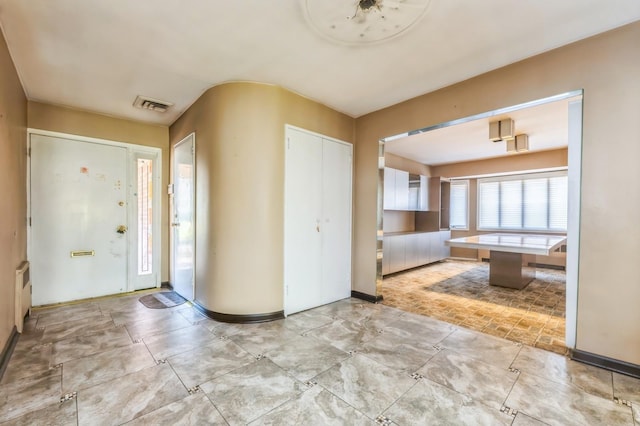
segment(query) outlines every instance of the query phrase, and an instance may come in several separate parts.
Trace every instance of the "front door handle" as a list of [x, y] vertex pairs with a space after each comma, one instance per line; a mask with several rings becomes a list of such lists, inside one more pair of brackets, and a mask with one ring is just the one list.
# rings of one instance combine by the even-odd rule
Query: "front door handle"
[[125, 225], [121, 225], [117, 227], [116, 232], [120, 234], [124, 234], [128, 229]]

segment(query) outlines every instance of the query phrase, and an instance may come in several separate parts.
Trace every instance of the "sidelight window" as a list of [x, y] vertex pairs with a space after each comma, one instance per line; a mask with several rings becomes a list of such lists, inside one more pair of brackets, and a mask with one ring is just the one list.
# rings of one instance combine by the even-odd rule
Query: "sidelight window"
[[147, 275], [153, 273], [153, 240], [152, 242], [153, 216], [153, 197], [152, 160], [139, 158], [137, 161], [137, 199], [138, 261], [138, 275]]

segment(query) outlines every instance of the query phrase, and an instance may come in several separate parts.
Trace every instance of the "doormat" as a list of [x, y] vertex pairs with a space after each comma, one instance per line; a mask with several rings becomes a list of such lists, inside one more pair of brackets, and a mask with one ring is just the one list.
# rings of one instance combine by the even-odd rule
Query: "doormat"
[[163, 292], [155, 293], [143, 296], [138, 299], [145, 307], [152, 309], [160, 309], [174, 307], [186, 302], [186, 299], [185, 299], [174, 291]]

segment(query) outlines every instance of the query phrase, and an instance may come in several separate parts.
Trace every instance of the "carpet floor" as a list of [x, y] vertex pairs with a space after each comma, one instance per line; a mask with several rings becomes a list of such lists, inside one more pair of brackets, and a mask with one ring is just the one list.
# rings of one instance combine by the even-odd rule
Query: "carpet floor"
[[489, 264], [471, 261], [448, 260], [384, 277], [382, 290], [383, 304], [407, 311], [424, 315], [488, 334], [566, 355], [565, 336], [565, 287], [566, 279], [564, 271], [536, 268], [536, 278], [522, 291], [488, 285]]

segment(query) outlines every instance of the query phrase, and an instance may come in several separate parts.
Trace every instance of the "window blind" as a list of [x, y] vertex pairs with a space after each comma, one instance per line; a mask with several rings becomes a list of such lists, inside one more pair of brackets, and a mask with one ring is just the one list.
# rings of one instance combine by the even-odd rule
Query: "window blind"
[[468, 194], [469, 180], [461, 180], [459, 181], [451, 181], [450, 188], [450, 229], [468, 229]]
[[566, 172], [543, 173], [483, 179], [478, 180], [478, 229], [491, 230], [525, 230], [548, 231], [567, 231], [567, 206], [568, 184]]

